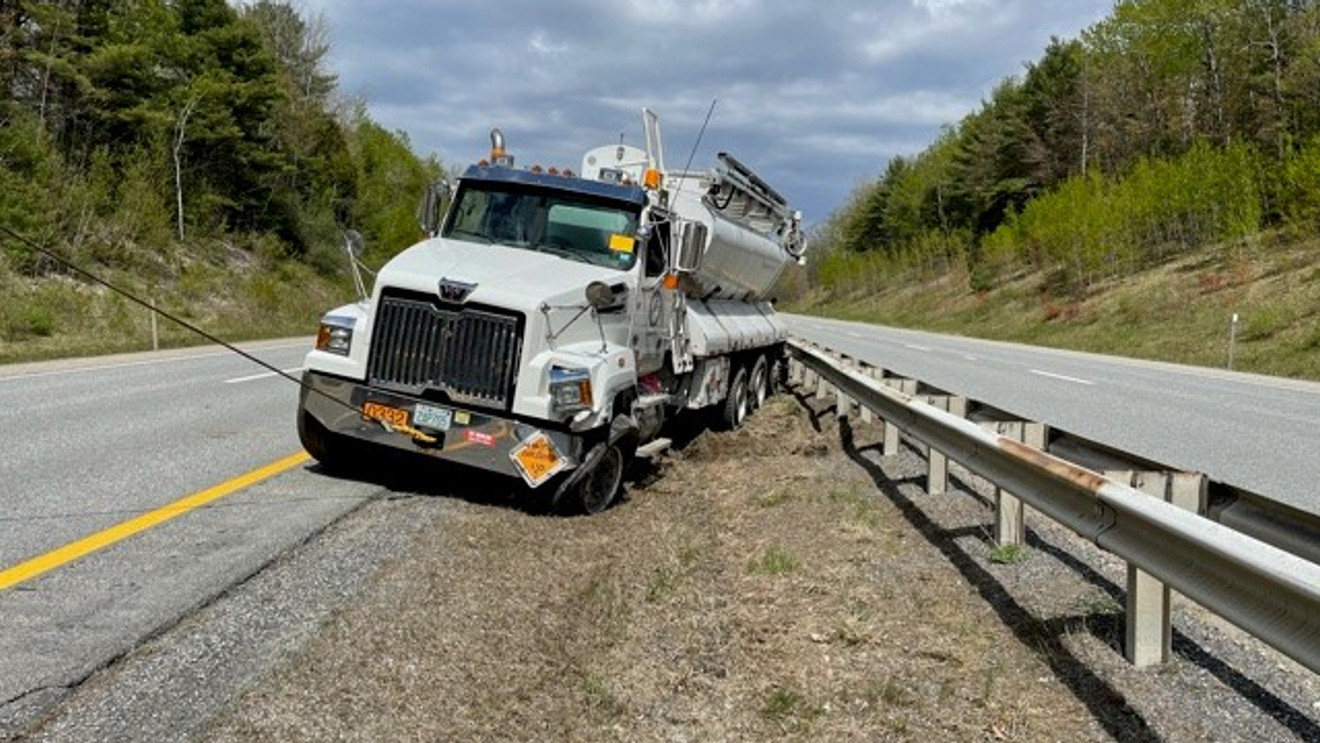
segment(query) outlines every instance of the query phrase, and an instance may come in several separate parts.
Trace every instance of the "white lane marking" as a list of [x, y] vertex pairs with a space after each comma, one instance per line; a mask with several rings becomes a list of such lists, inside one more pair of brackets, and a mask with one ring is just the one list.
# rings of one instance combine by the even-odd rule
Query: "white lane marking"
[[858, 332], [848, 331], [844, 333], [846, 336], [857, 339], [862, 339], [864, 336]]
[[964, 354], [963, 357], [966, 360], [976, 362], [974, 361], [979, 361], [979, 357], [972, 355], [968, 354]]
[[[224, 383], [229, 384], [240, 383], [278, 376], [275, 372], [265, 372], [256, 374], [224, 380]], [[299, 366], [293, 368], [281, 370], [282, 374], [290, 374], [302, 371], [303, 367]]]
[[1036, 375], [1060, 380], [1082, 385], [1091, 386], [1095, 385], [1095, 382], [1083, 379], [1048, 372], [1039, 370], [1031, 369], [1029, 372]]
[[912, 344], [904, 344], [905, 347], [909, 349], [925, 352], [929, 352], [932, 351], [932, 348], [924, 346]]
[[[220, 351], [127, 362], [121, 362], [46, 371], [8, 375], [0, 374], [0, 383], [12, 381], [65, 375], [86, 372], [105, 371], [158, 364], [214, 358], [233, 354], [230, 350]], [[307, 347], [302, 343], [295, 344], [270, 346], [257, 349], [258, 351], [281, 350], [292, 348]]]

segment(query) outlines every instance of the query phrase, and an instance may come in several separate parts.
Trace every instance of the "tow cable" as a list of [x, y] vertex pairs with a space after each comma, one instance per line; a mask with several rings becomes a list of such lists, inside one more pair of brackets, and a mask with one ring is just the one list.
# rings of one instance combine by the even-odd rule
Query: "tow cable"
[[377, 422], [388, 432], [405, 434], [411, 437], [414, 441], [429, 445], [437, 443], [437, 438], [407, 424], [393, 424], [378, 418], [367, 418]]

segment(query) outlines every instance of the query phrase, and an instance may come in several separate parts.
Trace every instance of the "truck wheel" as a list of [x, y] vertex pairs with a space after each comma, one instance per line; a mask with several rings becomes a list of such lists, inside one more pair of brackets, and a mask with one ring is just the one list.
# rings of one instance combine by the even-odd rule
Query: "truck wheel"
[[737, 371], [731, 384], [721, 414], [721, 424], [727, 430], [733, 430], [741, 426], [748, 412], [748, 394], [747, 371], [745, 367], [741, 367]]
[[772, 396], [783, 392], [788, 389], [787, 369], [787, 363], [782, 357], [776, 354], [776, 358], [770, 366], [768, 388], [768, 395]]
[[763, 404], [769, 393], [769, 365], [767, 359], [764, 355], [759, 355], [753, 365], [749, 383], [750, 409], [758, 409]]
[[582, 512], [590, 515], [602, 512], [613, 502], [621, 487], [625, 466], [625, 458], [618, 444], [602, 443], [598, 445], [606, 447], [600, 459], [596, 464], [573, 489], [571, 504]]
[[342, 472], [350, 470], [353, 460], [349, 443], [342, 437], [331, 432], [304, 409], [299, 407], [297, 417], [297, 429], [302, 447], [328, 472]]

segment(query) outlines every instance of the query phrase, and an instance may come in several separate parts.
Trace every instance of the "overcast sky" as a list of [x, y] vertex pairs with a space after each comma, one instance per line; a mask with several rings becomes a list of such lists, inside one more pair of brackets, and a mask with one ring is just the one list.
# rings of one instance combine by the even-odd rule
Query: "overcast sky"
[[709, 168], [717, 151], [728, 151], [750, 166], [815, 223], [843, 204], [856, 185], [874, 179], [891, 157], [918, 153], [947, 125], [976, 109], [998, 81], [1021, 73], [1024, 63], [1038, 59], [1052, 35], [1071, 39], [1110, 12], [1111, 0], [303, 0], [307, 13], [321, 13], [330, 28], [332, 68], [344, 93], [366, 98], [371, 116], [385, 127], [405, 131], [417, 152], [435, 152], [448, 167], [464, 166], [486, 155], [489, 129], [500, 127], [519, 165], [543, 164], [578, 169], [584, 150], [620, 140], [641, 145], [640, 109], [645, 105], [659, 113], [668, 168], [685, 165], [712, 100], [719, 99], [692, 166]]

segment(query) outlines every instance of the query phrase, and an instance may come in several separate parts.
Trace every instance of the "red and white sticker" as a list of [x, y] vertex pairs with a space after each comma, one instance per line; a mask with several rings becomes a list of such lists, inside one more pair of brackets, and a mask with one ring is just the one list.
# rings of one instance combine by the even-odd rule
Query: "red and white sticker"
[[469, 429], [464, 431], [464, 438], [471, 443], [489, 447], [495, 446], [496, 440], [493, 435], [478, 431]]

